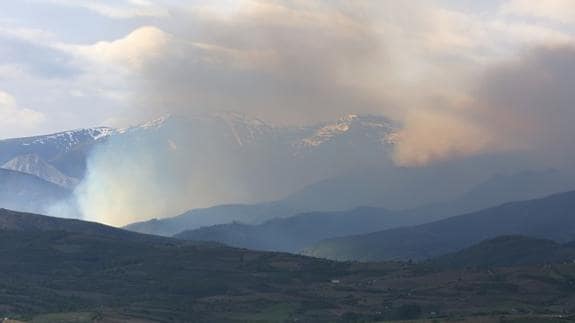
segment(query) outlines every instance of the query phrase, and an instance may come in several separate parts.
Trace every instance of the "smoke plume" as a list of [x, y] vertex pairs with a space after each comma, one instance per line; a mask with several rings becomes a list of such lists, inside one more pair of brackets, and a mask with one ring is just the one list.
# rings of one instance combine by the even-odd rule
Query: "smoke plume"
[[[475, 16], [444, 8], [431, 1], [353, 1], [244, 1], [228, 10], [212, 6], [189, 8], [172, 6], [170, 20], [138, 29], [124, 38], [77, 49], [81, 54], [96, 60], [117, 64], [136, 80], [135, 116], [142, 119], [167, 113], [189, 116], [221, 110], [233, 110], [280, 124], [307, 124], [351, 113], [370, 113], [386, 115], [404, 126], [396, 137], [393, 159], [398, 166], [419, 167], [448, 160], [498, 152], [520, 152], [547, 167], [571, 167], [575, 154], [571, 140], [574, 136], [575, 103], [575, 50], [570, 36], [541, 27], [506, 24], [496, 18], [487, 22]], [[218, 158], [196, 158], [207, 152], [182, 152], [195, 139], [179, 134], [156, 143], [132, 144], [112, 143], [94, 152], [90, 159], [88, 176], [79, 189], [80, 203], [88, 218], [117, 223], [116, 216], [124, 216], [122, 222], [156, 216], [171, 215], [194, 206], [243, 199], [255, 192], [237, 193], [245, 180], [263, 180], [263, 176], [248, 179], [237, 176], [238, 172], [234, 155], [218, 151]], [[219, 159], [225, 161], [219, 166], [206, 161]], [[204, 169], [202, 174], [192, 174], [189, 169]]]

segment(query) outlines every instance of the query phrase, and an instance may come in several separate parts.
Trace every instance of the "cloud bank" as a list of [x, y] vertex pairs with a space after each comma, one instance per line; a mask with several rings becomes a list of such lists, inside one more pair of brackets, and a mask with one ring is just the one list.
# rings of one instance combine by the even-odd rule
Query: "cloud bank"
[[0, 90], [0, 136], [7, 137], [16, 137], [26, 135], [31, 130], [39, 126], [45, 120], [45, 116], [39, 112], [28, 108], [20, 107], [13, 96], [6, 92]]

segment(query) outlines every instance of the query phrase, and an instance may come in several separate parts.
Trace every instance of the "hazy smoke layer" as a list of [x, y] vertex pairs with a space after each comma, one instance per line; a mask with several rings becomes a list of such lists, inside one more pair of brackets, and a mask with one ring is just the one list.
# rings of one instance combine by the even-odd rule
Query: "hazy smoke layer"
[[[171, 22], [160, 29], [140, 30], [141, 38], [162, 45], [138, 61], [141, 82], [140, 110], [152, 115], [167, 112], [186, 115], [217, 110], [239, 111], [277, 123], [305, 123], [335, 118], [348, 113], [382, 113], [404, 124], [405, 129], [397, 139], [396, 162], [401, 165], [414, 166], [451, 158], [510, 149], [534, 149], [541, 141], [556, 142], [542, 127], [550, 123], [548, 117], [560, 114], [562, 120], [570, 119], [569, 110], [558, 105], [561, 97], [569, 103], [566, 93], [556, 93], [572, 81], [568, 74], [572, 44], [569, 37], [553, 37], [538, 30], [531, 30], [532, 37], [516, 37], [520, 30], [501, 27], [496, 22], [482, 24], [473, 17], [445, 9], [433, 2], [415, 1], [408, 4], [395, 1], [278, 1], [242, 1], [231, 10], [222, 11], [215, 7], [175, 9]], [[515, 45], [509, 55], [501, 55], [496, 49], [511, 42]]]
[[181, 16], [176, 16], [170, 26], [165, 26], [164, 39], [168, 39], [161, 55], [147, 61], [141, 72], [145, 81], [142, 85], [142, 105], [156, 115], [158, 111], [179, 114], [219, 111], [238, 111], [276, 123], [310, 123], [328, 118], [334, 119], [357, 110], [361, 112], [379, 112], [382, 98], [376, 91], [365, 86], [373, 70], [384, 68], [385, 51], [367, 17], [358, 6], [341, 3], [337, 6], [321, 2], [247, 1], [232, 13], [222, 13], [216, 10], [193, 11]]
[[[476, 17], [445, 9], [431, 1], [241, 1], [225, 10], [216, 6], [192, 7], [172, 7], [170, 21], [160, 21], [156, 26], [139, 28], [125, 38], [86, 49], [100, 59], [118, 63], [132, 71], [138, 80], [138, 118], [170, 113], [189, 116], [216, 110], [235, 110], [280, 124], [308, 123], [351, 113], [382, 113], [399, 122], [404, 127], [395, 138], [394, 161], [400, 166], [417, 166], [487, 153], [516, 151], [545, 167], [572, 167], [575, 156], [572, 141], [574, 120], [575, 50], [570, 36], [532, 28], [525, 29], [520, 25], [510, 27], [498, 21], [484, 22]], [[236, 155], [221, 153], [226, 167], [196, 158], [206, 152], [179, 152], [192, 141], [201, 139], [179, 134], [178, 139], [164, 138], [158, 143], [141, 142], [145, 150], [134, 144], [112, 142], [92, 155], [88, 177], [80, 188], [81, 204], [90, 219], [103, 214], [112, 219], [121, 214], [126, 221], [173, 213], [194, 205], [194, 201], [205, 203], [213, 196], [239, 200], [246, 196], [236, 192], [244, 180], [231, 165], [249, 165], [234, 161]], [[257, 180], [268, 181], [271, 188], [283, 184], [260, 175]], [[192, 174], [189, 169], [206, 169], [202, 174]], [[217, 186], [209, 185], [215, 181], [223, 181]], [[161, 161], [150, 155], [162, 155]]]
[[[237, 173], [242, 161], [231, 158], [238, 155], [235, 148], [223, 142], [226, 134], [218, 123], [203, 123], [204, 129], [193, 128], [186, 120], [173, 118], [161, 124], [152, 124], [137, 128], [131, 128], [110, 138], [107, 142], [97, 147], [88, 160], [88, 171], [85, 179], [75, 191], [79, 206], [86, 219], [117, 225], [121, 225], [154, 217], [176, 215], [193, 207], [207, 206], [225, 202], [247, 200], [252, 192], [241, 187]], [[204, 141], [208, 138], [212, 141], [207, 145]]]
[[405, 120], [405, 129], [401, 132], [396, 152], [396, 162], [406, 165], [422, 165], [434, 160], [463, 155], [506, 150], [519, 150], [531, 152], [531, 158], [537, 159], [551, 167], [571, 167], [575, 152], [575, 144], [570, 140], [575, 134], [572, 124], [575, 119], [575, 93], [570, 89], [575, 83], [575, 47], [569, 46], [535, 48], [523, 53], [518, 58], [491, 66], [482, 74], [478, 76], [473, 88], [468, 90], [469, 98], [455, 107], [446, 103], [444, 110], [425, 109], [409, 114]]

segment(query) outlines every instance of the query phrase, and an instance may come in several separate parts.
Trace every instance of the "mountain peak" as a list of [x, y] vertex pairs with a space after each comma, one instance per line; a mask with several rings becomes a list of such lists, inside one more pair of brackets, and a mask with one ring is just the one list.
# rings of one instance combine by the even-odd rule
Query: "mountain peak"
[[67, 176], [61, 172], [55, 167], [41, 158], [41, 157], [36, 154], [26, 154], [24, 155], [19, 155], [5, 163], [1, 168], [20, 172], [36, 176], [59, 186], [70, 189], [75, 187], [79, 183], [78, 179]]
[[339, 136], [344, 135], [352, 130], [356, 130], [361, 134], [367, 136], [376, 136], [378, 141], [384, 144], [390, 143], [392, 138], [396, 131], [397, 127], [394, 123], [385, 117], [381, 116], [349, 114], [340, 118], [334, 123], [326, 123], [322, 125], [315, 131], [313, 135], [302, 140], [301, 145], [305, 147], [316, 147], [331, 141]]
[[169, 121], [169, 120], [174, 118], [172, 114], [168, 113], [161, 116], [144, 123], [139, 125], [138, 127], [141, 128], [157, 128], [163, 125]]

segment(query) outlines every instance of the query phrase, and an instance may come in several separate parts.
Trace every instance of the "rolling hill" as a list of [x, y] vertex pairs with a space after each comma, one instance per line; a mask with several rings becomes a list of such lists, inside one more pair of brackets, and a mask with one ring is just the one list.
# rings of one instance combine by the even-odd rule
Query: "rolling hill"
[[317, 212], [305, 213], [286, 218], [270, 220], [258, 225], [251, 225], [240, 223], [221, 224], [182, 232], [173, 237], [180, 239], [204, 241], [216, 241], [230, 246], [258, 250], [279, 251], [296, 253], [308, 245], [330, 238], [349, 235], [366, 233], [396, 227], [413, 225], [431, 221], [434, 219], [424, 214], [410, 214], [406, 212], [391, 211], [381, 208], [362, 207], [350, 211], [334, 212]]
[[[498, 205], [503, 202], [541, 197], [562, 187], [567, 188], [574, 182], [557, 171], [550, 170], [537, 172], [533, 171], [516, 173], [509, 175], [497, 175], [450, 202], [430, 205], [410, 210], [394, 211], [381, 208], [362, 207], [347, 211], [321, 212], [310, 212], [283, 219], [275, 219], [259, 224], [254, 224], [249, 217], [239, 213], [234, 217], [230, 215], [227, 223], [187, 230], [176, 235], [177, 238], [198, 240], [217, 241], [231, 246], [261, 250], [299, 252], [304, 248], [325, 239], [369, 233], [398, 227], [418, 225], [449, 217]], [[171, 232], [187, 227], [186, 223], [180, 220]], [[276, 202], [276, 205], [290, 205], [290, 199]], [[155, 221], [148, 224], [156, 224], [159, 228], [163, 227], [162, 221]], [[183, 217], [194, 218], [195, 214], [191, 212]], [[170, 219], [165, 219], [164, 223], [169, 224]]]
[[560, 242], [567, 242], [575, 239], [575, 190], [540, 199], [509, 203], [500, 206], [417, 226], [394, 229], [367, 234], [340, 238], [323, 241], [307, 249], [304, 254], [328, 259], [374, 261], [385, 260], [424, 260], [463, 249], [481, 241], [503, 235], [524, 235], [540, 238], [550, 239]]
[[126, 240], [138, 242], [163, 242], [170, 241], [175, 244], [176, 240], [156, 236], [137, 233], [109, 226], [94, 222], [90, 222], [76, 219], [66, 219], [30, 213], [19, 212], [0, 208], [0, 231], [20, 232], [35, 233], [50, 232], [54, 231], [96, 236], [109, 239]]
[[498, 322], [502, 315], [545, 322], [552, 315], [568, 315], [572, 313], [568, 306], [574, 302], [572, 278], [575, 274], [575, 265], [555, 265], [551, 268], [535, 267], [506, 268], [499, 270], [437, 270], [426, 265], [397, 263], [342, 263], [282, 253], [258, 252], [215, 245], [185, 244], [169, 238], [141, 239], [142, 235], [96, 224], [0, 210], [0, 314], [5, 318], [36, 322], [282, 322], [290, 321], [311, 322], [372, 322], [416, 319], [423, 320], [479, 318], [484, 322]]
[[430, 264], [442, 268], [456, 269], [467, 268], [487, 268], [551, 264], [575, 262], [575, 250], [573, 243], [567, 244], [562, 244], [547, 239], [533, 238], [525, 236], [502, 236], [496, 238], [483, 241], [478, 244], [454, 253], [438, 257], [429, 261]]
[[274, 203], [263, 203], [252, 205], [224, 205], [201, 209], [194, 209], [174, 217], [162, 219], [155, 219], [131, 224], [124, 227], [127, 230], [143, 233], [167, 236], [172, 236], [186, 230], [192, 230], [202, 227], [206, 227], [223, 223], [229, 223], [239, 221], [246, 223], [260, 223], [272, 218], [281, 218], [291, 216], [298, 213], [298, 211], [289, 207]]

